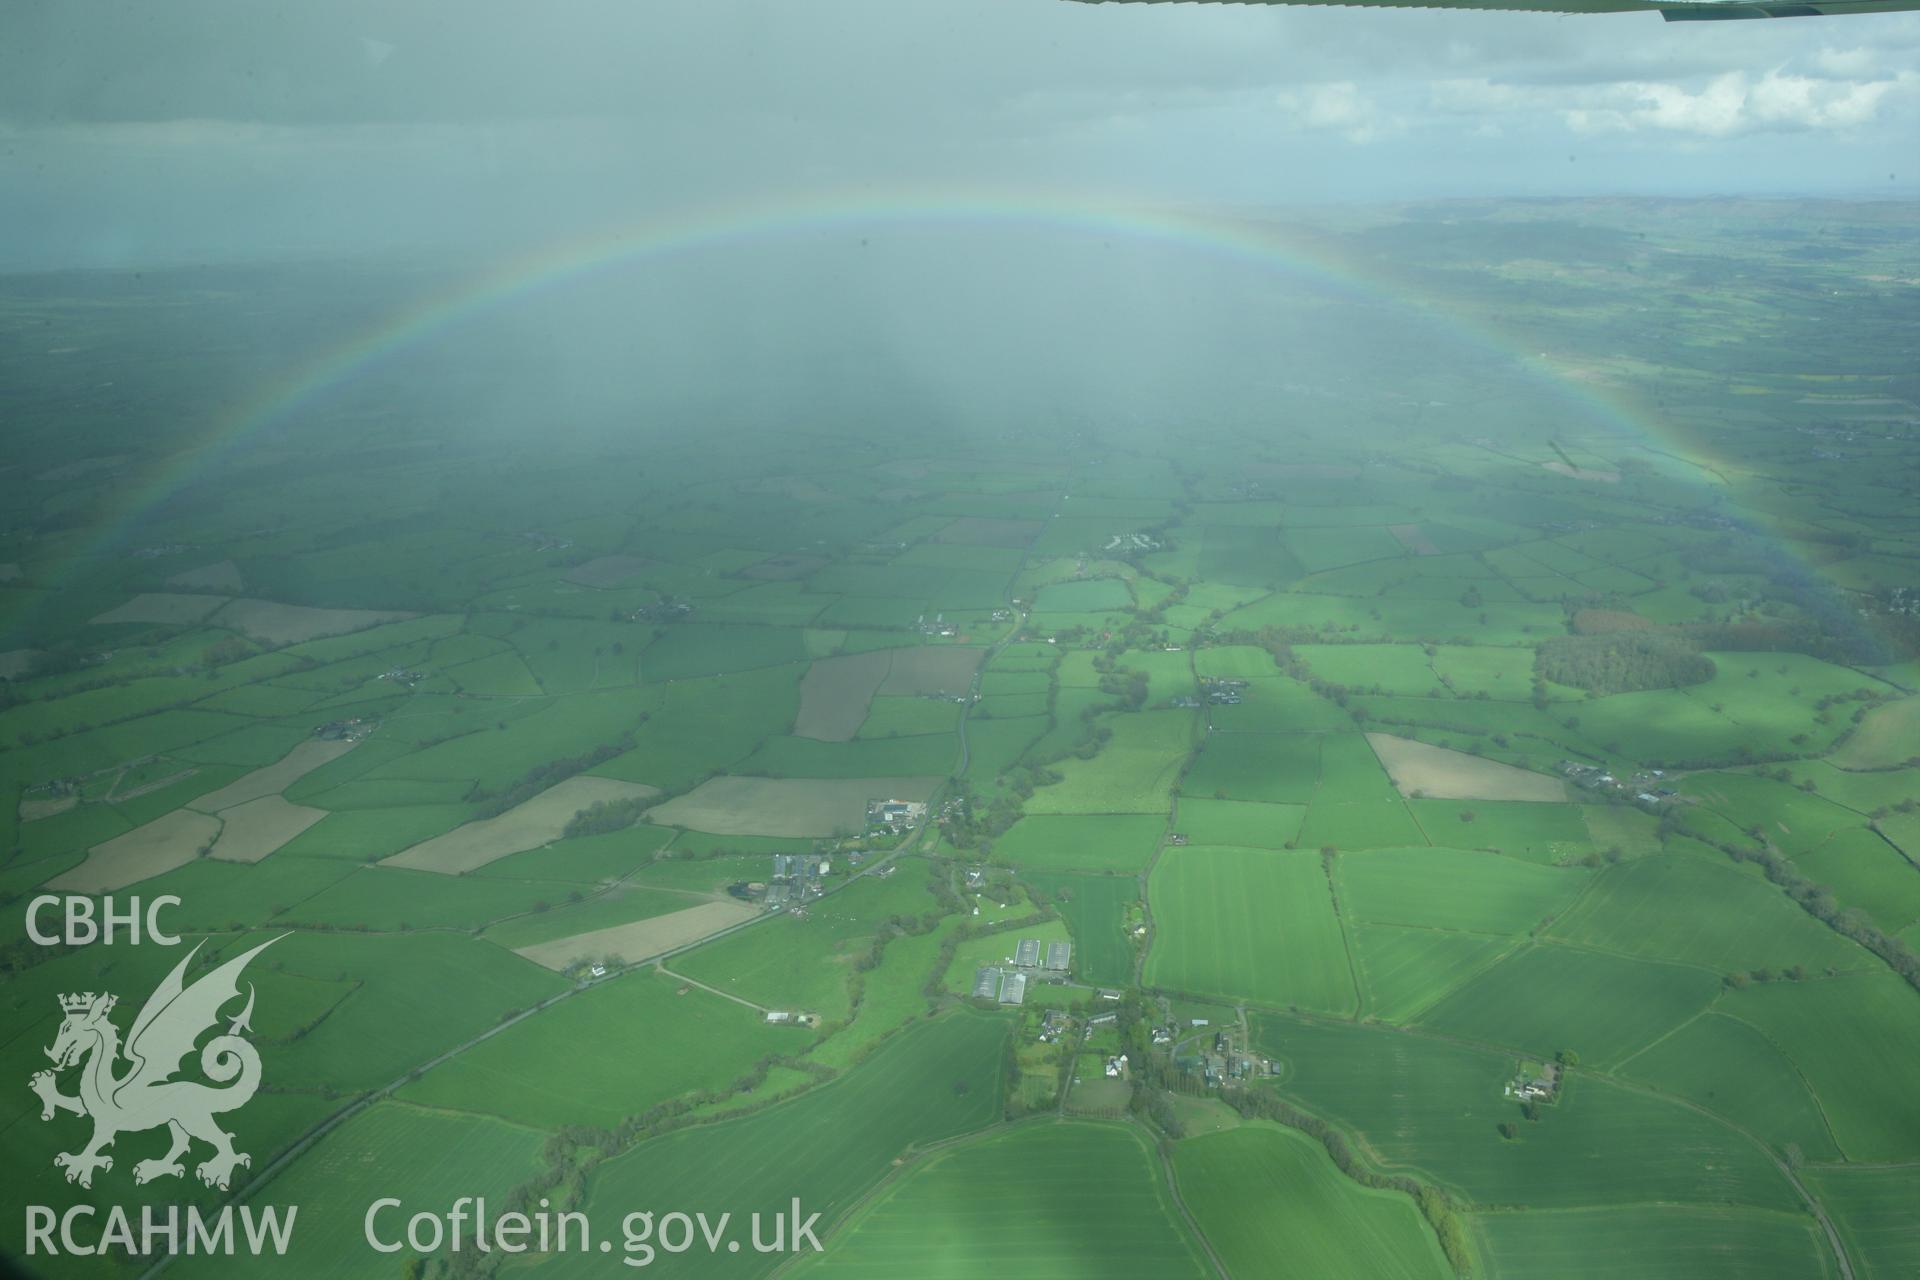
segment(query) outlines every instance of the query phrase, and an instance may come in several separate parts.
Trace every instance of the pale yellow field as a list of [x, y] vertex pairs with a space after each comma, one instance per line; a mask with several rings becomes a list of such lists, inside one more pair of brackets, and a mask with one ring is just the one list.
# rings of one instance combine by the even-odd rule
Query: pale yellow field
[[260, 861], [327, 815], [326, 810], [293, 804], [275, 793], [225, 810], [219, 815], [223, 825], [210, 856], [227, 861], [252, 863]]
[[244, 587], [243, 578], [236, 564], [230, 559], [203, 566], [174, 575], [167, 580], [169, 585], [211, 591], [239, 593]]
[[866, 717], [872, 697], [888, 675], [891, 663], [890, 650], [874, 651], [820, 659], [812, 663], [800, 684], [800, 704], [793, 731], [796, 735], [830, 741], [850, 741]]
[[116, 608], [97, 615], [91, 621], [96, 624], [131, 623], [183, 624], [202, 620], [228, 601], [228, 596], [178, 593], [142, 593]]
[[76, 807], [80, 799], [76, 792], [55, 798], [31, 800], [23, 798], [18, 805], [18, 816], [22, 824], [54, 816]]
[[1619, 483], [1620, 473], [1572, 466], [1562, 461], [1554, 460], [1540, 464], [1547, 470], [1570, 478], [1607, 483]]
[[1909, 698], [1876, 707], [1867, 714], [1832, 756], [1833, 763], [1844, 769], [1878, 769], [1900, 764], [1915, 756], [1920, 756], [1920, 698]]
[[663, 825], [678, 826], [714, 834], [819, 837], [864, 831], [868, 801], [887, 797], [924, 802], [941, 779], [930, 777], [835, 779], [780, 779], [749, 777], [712, 778], [691, 791], [648, 811], [647, 820]]
[[138, 798], [173, 785], [199, 773], [199, 768], [187, 768], [174, 773], [145, 783], [124, 791], [119, 791], [119, 779], [107, 797], [109, 803], [118, 803]]
[[636, 578], [659, 563], [649, 558], [617, 554], [594, 558], [570, 569], [564, 576], [565, 580], [576, 585], [598, 588], [612, 588]]
[[939, 645], [887, 650], [892, 656], [891, 667], [878, 692], [889, 695], [906, 695], [944, 692], [958, 694], [966, 692], [985, 651], [975, 646]]
[[[216, 624], [239, 632], [267, 644], [295, 644], [314, 639], [361, 630], [382, 623], [418, 617], [415, 612], [314, 608], [250, 599], [233, 599], [212, 619]], [[227, 599], [223, 597], [195, 597], [210, 599]]]
[[278, 795], [285, 787], [314, 769], [344, 754], [356, 744], [349, 741], [316, 739], [300, 743], [277, 763], [252, 771], [219, 789], [189, 802], [189, 807], [204, 812], [213, 813], [265, 797]]
[[1401, 794], [1410, 796], [1417, 791], [1430, 798], [1556, 802], [1567, 800], [1567, 788], [1560, 779], [1460, 752], [1383, 733], [1367, 733], [1367, 738]]
[[641, 784], [588, 776], [569, 778], [498, 816], [469, 823], [386, 858], [383, 864], [456, 875], [485, 865], [507, 855], [543, 846], [559, 838], [566, 823], [578, 812], [597, 802], [659, 796], [658, 789]]
[[595, 930], [518, 949], [516, 953], [540, 965], [558, 971], [580, 961], [595, 960], [611, 955], [626, 963], [635, 963], [692, 943], [761, 913], [757, 907], [731, 901], [714, 901], [667, 914], [604, 929]]
[[86, 893], [109, 892], [169, 871], [193, 861], [202, 847], [217, 839], [221, 823], [210, 815], [179, 809], [93, 847], [83, 862], [45, 883], [48, 889]]
[[1418, 524], [1396, 524], [1387, 526], [1389, 531], [1404, 547], [1418, 555], [1437, 555], [1441, 552], [1425, 535]]

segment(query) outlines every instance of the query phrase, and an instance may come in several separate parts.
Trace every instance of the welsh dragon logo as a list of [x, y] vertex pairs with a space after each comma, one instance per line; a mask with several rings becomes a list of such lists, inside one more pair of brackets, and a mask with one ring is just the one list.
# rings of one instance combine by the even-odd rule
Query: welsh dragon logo
[[[207, 1185], [227, 1190], [235, 1167], [251, 1166], [250, 1156], [237, 1151], [214, 1117], [239, 1108], [252, 1098], [260, 1082], [259, 1053], [241, 1036], [249, 1027], [255, 996], [249, 983], [245, 1008], [199, 1050], [200, 1072], [224, 1088], [174, 1078], [202, 1035], [218, 1023], [221, 1008], [238, 997], [241, 970], [275, 938], [243, 953], [188, 986], [182, 979], [199, 945], [160, 983], [136, 1016], [123, 1047], [110, 1015], [119, 1000], [112, 993], [62, 995], [64, 1017], [53, 1045], [46, 1051], [55, 1067], [35, 1073], [29, 1085], [42, 1101], [42, 1121], [62, 1110], [93, 1118], [95, 1132], [82, 1150], [55, 1155], [54, 1165], [65, 1170], [67, 1180], [89, 1188], [96, 1169], [112, 1170], [112, 1158], [102, 1152], [121, 1134], [166, 1126], [172, 1143], [163, 1157], [138, 1161], [133, 1169], [136, 1184], [185, 1173], [181, 1160], [196, 1139], [213, 1146], [213, 1156], [197, 1166], [196, 1175]], [[56, 1074], [80, 1063], [79, 1090], [75, 1097], [59, 1093]]]

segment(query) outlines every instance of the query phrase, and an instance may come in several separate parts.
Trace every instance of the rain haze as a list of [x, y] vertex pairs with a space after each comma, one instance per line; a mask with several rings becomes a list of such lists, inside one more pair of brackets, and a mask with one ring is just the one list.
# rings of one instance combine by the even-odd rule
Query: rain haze
[[1081, 5], [1042, 0], [690, 4], [554, 3], [252, 5], [209, 0], [136, 8], [89, 1], [9, 5], [0, 55], [0, 255], [20, 265], [131, 263], [535, 239], [652, 209], [865, 183], [1037, 184], [1168, 202], [1256, 204], [1499, 195], [1911, 194], [1920, 180], [1920, 19], [1903, 13], [1843, 22], [1662, 23], [1655, 15], [1585, 16], [1169, 5]]

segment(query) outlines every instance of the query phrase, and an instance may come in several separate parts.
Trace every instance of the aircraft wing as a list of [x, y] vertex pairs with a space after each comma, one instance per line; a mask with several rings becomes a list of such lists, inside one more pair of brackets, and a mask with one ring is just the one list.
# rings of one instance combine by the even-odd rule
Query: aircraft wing
[[1077, 0], [1082, 3], [1214, 3], [1333, 4], [1342, 6], [1523, 11], [1565, 14], [1579, 14], [1658, 11], [1668, 21], [1732, 20], [1906, 11], [1920, 9], [1920, 0], [1703, 0], [1487, 0]]

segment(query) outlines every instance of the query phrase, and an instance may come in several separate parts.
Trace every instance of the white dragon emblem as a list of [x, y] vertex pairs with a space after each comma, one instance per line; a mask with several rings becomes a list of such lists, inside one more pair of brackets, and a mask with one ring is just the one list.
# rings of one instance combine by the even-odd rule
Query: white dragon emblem
[[[276, 938], [253, 948], [186, 987], [182, 978], [199, 945], [160, 983], [135, 1018], [123, 1049], [110, 1015], [118, 1000], [112, 993], [61, 995], [64, 1017], [53, 1045], [46, 1051], [55, 1067], [35, 1073], [29, 1085], [42, 1101], [42, 1121], [62, 1110], [93, 1118], [95, 1132], [82, 1150], [53, 1157], [69, 1181], [88, 1188], [97, 1169], [112, 1170], [112, 1158], [102, 1153], [120, 1133], [168, 1127], [172, 1145], [163, 1157], [138, 1161], [133, 1170], [136, 1184], [185, 1173], [181, 1160], [195, 1138], [211, 1145], [215, 1153], [195, 1170], [202, 1183], [226, 1190], [236, 1166], [251, 1166], [250, 1155], [234, 1151], [232, 1137], [215, 1122], [214, 1116], [240, 1108], [255, 1094], [260, 1082], [260, 1056], [240, 1034], [250, 1029], [254, 990], [249, 983], [245, 1008], [199, 1050], [200, 1072], [224, 1088], [173, 1078], [203, 1033], [217, 1024], [221, 1007], [239, 996], [238, 978], [245, 965]], [[77, 1096], [60, 1094], [56, 1074], [82, 1062]], [[130, 1066], [115, 1074], [122, 1056]]]

